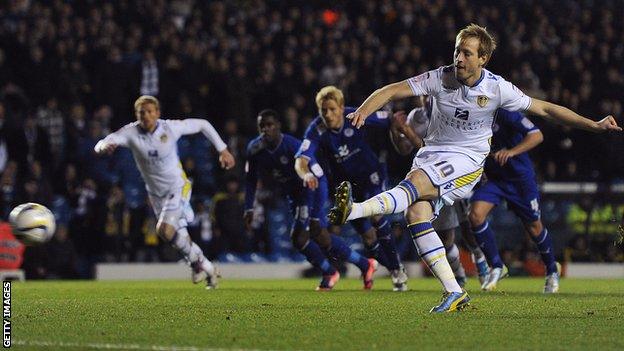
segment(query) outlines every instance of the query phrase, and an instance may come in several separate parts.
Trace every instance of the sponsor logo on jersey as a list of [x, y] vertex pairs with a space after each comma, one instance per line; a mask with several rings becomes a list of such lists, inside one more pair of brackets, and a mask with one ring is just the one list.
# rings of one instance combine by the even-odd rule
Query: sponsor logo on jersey
[[477, 97], [477, 102], [478, 106], [482, 108], [486, 106], [489, 100], [489, 98], [488, 97], [484, 95], [481, 95]]
[[158, 150], [149, 150], [148, 152], [148, 156], [153, 157], [158, 157]]
[[354, 133], [354, 130], [351, 128], [346, 128], [344, 131], [344, 135], [347, 137], [352, 137]]
[[306, 151], [308, 150], [311, 144], [311, 141], [308, 139], [304, 139], [301, 145], [301, 151], [305, 152]]
[[469, 116], [469, 111], [464, 109], [456, 108], [455, 112], [454, 117], [463, 120], [468, 120]]
[[162, 143], [166, 143], [168, 139], [168, 138], [167, 134], [164, 134], [164, 133], [160, 136], [160, 140]]

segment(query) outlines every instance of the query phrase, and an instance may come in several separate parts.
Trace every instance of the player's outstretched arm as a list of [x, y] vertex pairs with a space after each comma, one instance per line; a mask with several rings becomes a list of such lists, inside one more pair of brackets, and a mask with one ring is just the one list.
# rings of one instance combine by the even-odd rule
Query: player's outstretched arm
[[227, 150], [227, 146], [223, 141], [219, 134], [209, 121], [201, 119], [190, 118], [172, 123], [181, 135], [185, 135], [194, 134], [200, 132], [213, 144], [219, 153], [219, 162], [221, 167], [225, 169], [232, 169], [235, 165], [235, 159], [231, 153]]
[[358, 128], [364, 125], [365, 119], [374, 112], [378, 110], [389, 101], [409, 97], [414, 95], [414, 94], [406, 79], [403, 81], [390, 84], [378, 89], [369, 96], [356, 111], [347, 115], [347, 118], [351, 120], [352, 125]]
[[622, 128], [618, 126], [614, 117], [610, 115], [599, 121], [594, 121], [579, 115], [572, 110], [556, 104], [534, 98], [532, 98], [532, 102], [528, 110], [529, 113], [542, 117], [548, 120], [573, 127], [598, 133], [612, 130], [621, 132]]

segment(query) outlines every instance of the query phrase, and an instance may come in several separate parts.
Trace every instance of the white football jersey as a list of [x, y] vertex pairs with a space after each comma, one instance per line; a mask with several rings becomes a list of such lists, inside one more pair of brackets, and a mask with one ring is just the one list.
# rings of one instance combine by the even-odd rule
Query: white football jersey
[[415, 96], [428, 95], [432, 98], [430, 109], [430, 121], [424, 141], [427, 149], [435, 151], [451, 151], [466, 154], [478, 162], [482, 162], [490, 151], [490, 142], [495, 113], [498, 108], [503, 108], [510, 111], [525, 111], [530, 107], [531, 99], [511, 83], [483, 68], [481, 78], [471, 87], [466, 86], [457, 81], [454, 74], [453, 66], [444, 66], [439, 68], [408, 79], [407, 81]]
[[139, 170], [146, 184], [147, 192], [157, 196], [163, 196], [176, 189], [182, 188], [187, 180], [186, 175], [182, 167], [177, 151], [177, 141], [181, 136], [201, 132], [208, 138], [219, 152], [224, 150], [227, 146], [216, 131], [208, 121], [200, 119], [170, 120], [159, 119], [155, 130], [151, 133], [146, 132], [140, 127], [139, 122], [133, 122], [106, 137], [95, 146], [95, 151], [98, 152], [108, 144], [114, 144], [130, 148]]

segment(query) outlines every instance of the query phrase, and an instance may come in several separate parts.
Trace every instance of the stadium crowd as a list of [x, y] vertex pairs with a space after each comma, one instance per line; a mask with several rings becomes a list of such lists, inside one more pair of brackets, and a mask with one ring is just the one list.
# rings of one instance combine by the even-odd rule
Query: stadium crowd
[[[27, 271], [31, 277], [89, 277], [95, 261], [174, 260], [178, 256], [158, 243], [143, 184], [127, 149], [109, 157], [96, 157], [92, 148], [104, 135], [133, 120], [132, 102], [142, 93], [157, 96], [163, 105], [163, 118], [199, 117], [211, 120], [237, 159], [237, 168], [225, 172], [217, 169], [211, 145], [201, 136], [186, 137], [178, 146], [185, 170], [194, 183], [193, 197], [197, 218], [191, 229], [211, 258], [227, 253], [271, 252], [270, 230], [262, 222], [278, 205], [267, 189], [260, 197], [264, 211], [257, 211], [254, 233], [246, 233], [241, 219], [243, 209], [241, 187], [247, 141], [256, 134], [256, 113], [265, 108], [276, 109], [288, 123], [285, 131], [299, 137], [316, 113], [313, 97], [323, 85], [336, 85], [345, 92], [347, 104], [358, 104], [377, 87], [450, 62], [456, 30], [471, 21], [485, 26], [497, 36], [500, 46], [487, 67], [517, 84], [525, 92], [571, 108], [595, 119], [612, 113], [622, 125], [622, 102], [624, 98], [624, 28], [616, 16], [624, 11], [619, 1], [478, 1], [413, 0], [353, 1], [204, 1], [182, 0], [83, 2], [13, 0], [0, 9], [0, 211], [3, 219], [14, 205], [30, 201], [42, 203], [54, 210], [60, 226], [54, 241], [46, 247], [27, 249]], [[594, 135], [537, 123], [545, 134], [545, 142], [534, 155], [540, 180], [624, 182], [624, 139], [620, 134]], [[401, 177], [411, 162], [389, 151], [387, 161], [392, 177]], [[579, 259], [622, 260], [622, 252], [570, 255]], [[591, 250], [591, 244], [575, 238], [567, 252]], [[387, 108], [395, 110], [410, 108], [408, 101]]]

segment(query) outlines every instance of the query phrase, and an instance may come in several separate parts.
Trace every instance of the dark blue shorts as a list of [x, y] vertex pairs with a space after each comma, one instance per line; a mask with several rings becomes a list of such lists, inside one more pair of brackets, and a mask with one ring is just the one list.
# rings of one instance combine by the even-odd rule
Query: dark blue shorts
[[539, 195], [538, 186], [534, 181], [516, 182], [493, 181], [489, 180], [475, 191], [470, 200], [471, 202], [484, 201], [498, 206], [502, 200], [506, 201], [509, 209], [511, 210], [526, 223], [535, 221], [540, 219]]
[[328, 227], [327, 208], [326, 204], [328, 197], [328, 184], [326, 178], [319, 178], [319, 186], [314, 191], [303, 187], [293, 194], [289, 195], [289, 205], [294, 217], [294, 225], [308, 228], [310, 220], [314, 220], [319, 222], [322, 229]]

